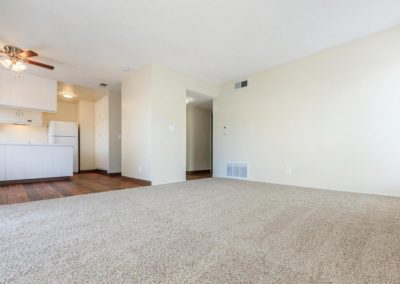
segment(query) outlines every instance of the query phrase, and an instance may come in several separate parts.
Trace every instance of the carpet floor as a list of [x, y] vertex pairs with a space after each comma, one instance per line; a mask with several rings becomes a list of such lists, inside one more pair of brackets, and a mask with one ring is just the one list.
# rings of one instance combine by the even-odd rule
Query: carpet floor
[[10, 205], [0, 206], [0, 283], [283, 283], [400, 283], [400, 199], [396, 198], [311, 189], [222, 179], [206, 179], [174, 184], [116, 191]]

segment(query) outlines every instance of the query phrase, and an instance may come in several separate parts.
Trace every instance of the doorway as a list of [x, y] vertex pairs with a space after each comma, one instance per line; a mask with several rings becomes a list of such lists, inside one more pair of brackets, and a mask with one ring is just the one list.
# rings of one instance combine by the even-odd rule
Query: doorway
[[186, 179], [189, 180], [199, 179], [212, 177], [213, 159], [213, 97], [188, 90], [186, 96]]

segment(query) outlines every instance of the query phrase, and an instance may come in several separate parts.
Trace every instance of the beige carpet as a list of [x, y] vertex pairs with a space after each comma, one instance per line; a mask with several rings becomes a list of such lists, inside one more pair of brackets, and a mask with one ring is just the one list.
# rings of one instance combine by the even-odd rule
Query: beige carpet
[[0, 206], [0, 283], [6, 283], [237, 283], [400, 283], [400, 199], [395, 198], [326, 191], [220, 179], [207, 179], [163, 186], [117, 191], [11, 205]]

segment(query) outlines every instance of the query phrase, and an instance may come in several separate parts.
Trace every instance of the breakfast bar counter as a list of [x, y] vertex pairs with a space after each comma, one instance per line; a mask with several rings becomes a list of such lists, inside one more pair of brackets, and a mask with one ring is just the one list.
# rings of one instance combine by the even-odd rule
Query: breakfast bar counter
[[19, 143], [8, 143], [0, 142], [0, 185], [5, 184], [15, 183], [38, 180], [55, 179], [65, 179], [73, 175], [73, 146], [69, 145], [41, 144]]

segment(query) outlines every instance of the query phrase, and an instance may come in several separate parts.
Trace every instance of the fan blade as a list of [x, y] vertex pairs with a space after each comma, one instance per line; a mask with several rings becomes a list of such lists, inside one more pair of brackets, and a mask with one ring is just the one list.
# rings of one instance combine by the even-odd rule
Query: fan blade
[[34, 65], [45, 68], [52, 70], [54, 70], [54, 67], [49, 65], [34, 61], [28, 59], [24, 59], [24, 62]]
[[25, 59], [25, 58], [38, 56], [39, 55], [35, 52], [31, 50], [26, 50], [28, 51], [24, 51], [18, 54], [19, 57]]

